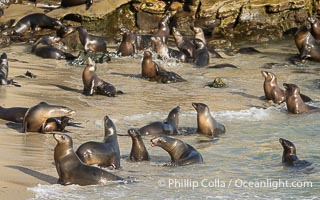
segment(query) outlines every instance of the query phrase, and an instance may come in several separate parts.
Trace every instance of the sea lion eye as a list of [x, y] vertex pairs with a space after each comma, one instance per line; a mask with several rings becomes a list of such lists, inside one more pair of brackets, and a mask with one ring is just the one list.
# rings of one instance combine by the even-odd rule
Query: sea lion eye
[[64, 141], [65, 137], [64, 134], [63, 136], [62, 134], [61, 137]]

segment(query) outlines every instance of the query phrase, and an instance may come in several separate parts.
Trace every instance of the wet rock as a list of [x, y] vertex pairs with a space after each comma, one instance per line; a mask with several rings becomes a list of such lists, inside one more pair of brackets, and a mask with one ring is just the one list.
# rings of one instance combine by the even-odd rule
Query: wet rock
[[96, 63], [106, 63], [110, 61], [111, 61], [111, 57], [108, 53], [96, 52], [85, 52], [81, 51], [77, 57], [72, 61], [68, 64], [75, 66], [86, 65], [88, 57], [89, 57]]
[[206, 87], [220, 88], [224, 88], [228, 86], [226, 84], [220, 77], [216, 77], [213, 82], [206, 85]]

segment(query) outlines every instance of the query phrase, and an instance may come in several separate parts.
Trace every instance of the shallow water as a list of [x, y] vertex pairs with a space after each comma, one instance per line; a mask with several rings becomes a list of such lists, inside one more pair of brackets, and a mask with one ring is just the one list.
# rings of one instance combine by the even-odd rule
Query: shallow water
[[[151, 147], [149, 136], [144, 140], [151, 157], [151, 162], [133, 163], [128, 160], [131, 147], [131, 138], [123, 135], [118, 137], [122, 158], [121, 163], [123, 170], [112, 172], [118, 175], [135, 179], [136, 183], [123, 185], [113, 184], [105, 186], [62, 186], [54, 183], [58, 177], [53, 164], [53, 150], [56, 143], [51, 134], [20, 133], [21, 126], [0, 120], [0, 149], [9, 149], [10, 153], [1, 157], [9, 167], [33, 171], [33, 177], [40, 174], [39, 179], [47, 182], [27, 188], [35, 193], [34, 199], [157, 199], [320, 199], [319, 185], [320, 141], [318, 135], [320, 130], [319, 121], [320, 113], [301, 115], [287, 114], [285, 106], [274, 106], [260, 99], [263, 95], [261, 68], [265, 63], [286, 63], [270, 70], [277, 75], [279, 84], [289, 82], [297, 84], [305, 94], [314, 99], [313, 105], [320, 107], [320, 91], [313, 86], [313, 80], [319, 79], [319, 64], [310, 62], [303, 66], [288, 65], [287, 59], [297, 52], [293, 40], [255, 46], [263, 53], [255, 55], [242, 55], [228, 56], [222, 53], [225, 59], [211, 59], [211, 65], [221, 63], [232, 63], [240, 69], [196, 69], [187, 64], [169, 62], [168, 69], [176, 72], [186, 79], [186, 83], [158, 84], [135, 78], [140, 72], [141, 58], [116, 58], [107, 64], [98, 64], [97, 75], [126, 93], [115, 98], [100, 96], [87, 97], [82, 95], [82, 83], [81, 76], [83, 68], [68, 66], [65, 61], [45, 60], [29, 54], [29, 50], [24, 44], [12, 46], [3, 50], [9, 57], [18, 61], [10, 62], [9, 77], [18, 76], [28, 70], [38, 75], [37, 79], [15, 78], [22, 86], [21, 88], [11, 86], [0, 88], [0, 101], [2, 106], [10, 107], [17, 106], [31, 106], [43, 101], [53, 104], [61, 104], [76, 110], [75, 122], [79, 122], [83, 128], [66, 127], [74, 141], [75, 149], [82, 143], [89, 140], [102, 140], [104, 115], [108, 114], [115, 123], [118, 134], [125, 135], [129, 128], [141, 127], [149, 122], [163, 120], [171, 109], [180, 104], [180, 127], [185, 132], [196, 128], [196, 113], [191, 106], [191, 102], [201, 102], [207, 104], [218, 121], [226, 126], [227, 133], [214, 141], [196, 134], [176, 136], [180, 139], [194, 146], [203, 156], [205, 164], [171, 168], [161, 166], [170, 160], [168, 153], [157, 147]], [[299, 158], [313, 162], [312, 166], [299, 170], [284, 168], [281, 164], [282, 148], [278, 140], [282, 136], [295, 144]], [[228, 84], [227, 88], [216, 89], [203, 87], [216, 77], [221, 77]]]

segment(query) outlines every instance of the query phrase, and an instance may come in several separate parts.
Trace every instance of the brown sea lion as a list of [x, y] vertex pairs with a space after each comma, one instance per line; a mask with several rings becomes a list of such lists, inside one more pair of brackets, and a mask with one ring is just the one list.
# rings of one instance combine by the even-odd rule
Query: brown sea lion
[[159, 20], [158, 28], [157, 32], [153, 35], [156, 37], [160, 37], [163, 43], [166, 44], [167, 44], [168, 40], [168, 37], [170, 33], [170, 29], [168, 24], [169, 20], [171, 17], [171, 13], [169, 12], [168, 11], [160, 21]]
[[140, 132], [136, 129], [129, 129], [128, 132], [132, 139], [132, 146], [130, 154], [130, 160], [136, 162], [145, 161], [149, 161], [150, 159], [148, 152], [145, 146], [142, 138]]
[[181, 61], [182, 62], [186, 62], [186, 55], [181, 52], [177, 50], [170, 48], [162, 41], [160, 37], [153, 36], [152, 38], [151, 36], [151, 40], [153, 44], [153, 50], [158, 54], [161, 59], [166, 59], [171, 58], [169, 57], [175, 58]]
[[64, 7], [68, 7], [75, 6], [79, 5], [86, 4], [86, 10], [88, 10], [93, 3], [93, 0], [61, 0], [61, 6]]
[[24, 118], [25, 114], [29, 108], [23, 107], [17, 107], [5, 108], [1, 106], [0, 107], [0, 119], [1, 119], [17, 123], [22, 123]]
[[194, 38], [196, 39], [193, 39], [193, 43], [195, 48], [194, 55], [194, 63], [196, 67], [203, 67], [208, 65], [209, 63], [210, 58], [208, 50], [205, 43], [202, 40], [198, 39]]
[[86, 51], [97, 52], [107, 52], [107, 41], [105, 38], [97, 36], [92, 35], [88, 33], [86, 28], [83, 26], [78, 26], [77, 29], [79, 33], [79, 38], [81, 43], [84, 47], [85, 52]]
[[225, 126], [224, 125], [217, 122], [213, 117], [210, 112], [210, 111], [209, 107], [205, 104], [201, 103], [192, 103], [192, 105], [197, 112], [197, 131], [199, 134], [203, 134], [205, 135], [214, 137], [226, 132]]
[[194, 38], [199, 39], [205, 44], [206, 44], [206, 41], [204, 33], [202, 29], [203, 28], [192, 26], [191, 25], [191, 30], [193, 31], [195, 35], [194, 34]]
[[194, 58], [194, 54], [195, 48], [194, 44], [192, 44], [192, 42], [183, 36], [182, 35], [174, 26], [172, 29], [172, 32], [178, 49], [188, 57], [186, 58]]
[[56, 26], [62, 26], [62, 23], [58, 20], [50, 17], [42, 13], [34, 13], [25, 16], [19, 20], [16, 24], [13, 29], [13, 34], [22, 34], [28, 30], [30, 29], [34, 32], [36, 28], [44, 28], [55, 29]]
[[126, 30], [123, 30], [121, 34], [122, 34], [122, 40], [117, 52], [118, 55], [121, 56], [133, 56], [137, 51], [135, 40], [136, 40], [136, 35], [129, 30], [128, 29], [124, 29]]
[[102, 185], [106, 184], [110, 181], [119, 181], [123, 180], [122, 178], [106, 171], [97, 167], [92, 166], [85, 164], [80, 160], [76, 154], [73, 149], [73, 142], [71, 137], [65, 134], [54, 134], [53, 136], [57, 142], [57, 144], [54, 150], [54, 159], [57, 172], [59, 176], [58, 183], [64, 185], [76, 184], [84, 186], [85, 185], [98, 185], [98, 184]]
[[295, 42], [300, 54], [300, 57], [302, 60], [311, 59], [311, 60], [320, 62], [320, 45], [317, 41], [313, 36], [310, 31], [306, 26], [302, 26], [297, 32], [295, 36]]
[[294, 84], [292, 84], [284, 83], [283, 85], [286, 90], [286, 103], [288, 112], [295, 114], [299, 114], [311, 111], [311, 110], [316, 111], [320, 111], [320, 109], [309, 105], [305, 104], [300, 95], [300, 91], [299, 87]]
[[320, 21], [315, 17], [317, 16], [310, 16], [312, 17], [308, 17], [307, 20], [310, 22], [311, 26], [311, 33], [316, 40], [320, 40]]
[[261, 71], [261, 73], [265, 79], [264, 84], [263, 86], [265, 95], [267, 100], [271, 100], [275, 103], [279, 104], [285, 101], [286, 97], [285, 91], [280, 88], [277, 82], [277, 78], [275, 74], [271, 72], [263, 71]]
[[106, 115], [104, 118], [104, 130], [105, 128], [104, 138], [103, 142], [98, 142], [92, 141], [86, 142], [80, 145], [76, 152], [81, 161], [87, 164], [92, 165], [97, 165], [101, 167], [108, 167], [110, 166], [115, 169], [120, 169], [120, 151], [118, 142], [117, 137], [117, 133], [116, 128], [112, 120]]
[[40, 103], [34, 106], [29, 108], [26, 113], [23, 120], [23, 128], [22, 132], [26, 133], [27, 132], [40, 132], [42, 129], [43, 124], [48, 120], [46, 119], [52, 118], [66, 116], [70, 116], [72, 115], [76, 112], [68, 107], [56, 105], [51, 105], [44, 102], [40, 102]]
[[297, 157], [296, 152], [296, 148], [294, 144], [288, 140], [281, 138], [279, 138], [279, 141], [283, 148], [282, 162], [284, 166], [293, 167], [304, 167], [309, 166], [313, 163], [303, 160], [301, 160]]
[[63, 117], [51, 118], [47, 119], [43, 124], [41, 130], [42, 133], [52, 132], [55, 131], [64, 132], [66, 127], [71, 119], [72, 118], [70, 118], [66, 116], [61, 116]]
[[83, 71], [82, 76], [83, 83], [84, 87], [83, 92], [84, 95], [91, 95], [98, 94], [105, 95], [109, 97], [113, 97], [117, 94], [123, 94], [123, 92], [119, 90], [115, 90], [117, 89], [111, 84], [101, 79], [97, 76], [95, 72], [96, 70], [96, 65], [89, 56], [87, 62], [87, 64]]
[[146, 135], [158, 136], [162, 134], [169, 135], [175, 135], [179, 134], [178, 128], [179, 126], [179, 118], [180, 106], [177, 106], [170, 111], [167, 118], [163, 121], [159, 121], [153, 122], [139, 129], [139, 131], [143, 136]]
[[200, 163], [203, 163], [203, 159], [202, 156], [195, 148], [188, 144], [178, 139], [173, 138], [168, 136], [163, 135], [157, 137], [153, 139], [151, 139], [151, 147], [158, 146], [162, 148], [169, 153], [172, 162], [166, 165], [173, 166], [181, 166]]

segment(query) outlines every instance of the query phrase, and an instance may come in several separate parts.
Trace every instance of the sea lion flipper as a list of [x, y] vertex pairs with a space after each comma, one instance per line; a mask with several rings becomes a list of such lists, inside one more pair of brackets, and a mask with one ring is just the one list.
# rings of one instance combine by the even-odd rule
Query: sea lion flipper
[[301, 97], [304, 102], [310, 102], [313, 100], [311, 98], [303, 94], [300, 94]]

